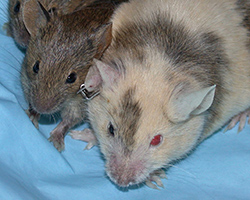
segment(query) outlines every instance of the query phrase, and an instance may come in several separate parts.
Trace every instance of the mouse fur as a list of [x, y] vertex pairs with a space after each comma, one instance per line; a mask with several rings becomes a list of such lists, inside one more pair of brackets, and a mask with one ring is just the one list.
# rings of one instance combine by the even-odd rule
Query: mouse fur
[[[9, 20], [7, 28], [7, 34], [14, 38], [15, 41], [20, 48], [25, 50], [28, 44], [30, 38], [30, 34], [26, 27], [24, 23], [23, 14], [24, 16], [23, 10], [24, 4], [29, 1], [34, 2], [34, 0], [9, 0], [8, 6]], [[97, 0], [43, 0], [39, 0], [38, 2], [42, 4], [45, 9], [50, 12], [53, 10], [53, 12], [57, 12], [59, 14], [68, 14], [85, 7], [96, 1]], [[33, 16], [29, 16], [32, 17], [38, 17], [35, 15]], [[36, 9], [36, 7], [32, 8], [31, 6], [31, 9]]]
[[[46, 12], [36, 0], [32, 7], [36, 6], [36, 11], [27, 8], [24, 17], [24, 21], [27, 28], [30, 32], [31, 37], [28, 45], [26, 54], [22, 65], [21, 78], [23, 89], [27, 100], [30, 106], [27, 113], [35, 124], [38, 125], [37, 121], [40, 114], [50, 115], [59, 112], [62, 118], [62, 120], [56, 128], [52, 131], [49, 139], [60, 152], [64, 149], [64, 137], [69, 129], [82, 121], [85, 117], [85, 102], [82, 98], [81, 94], [77, 94], [81, 84], [83, 84], [89, 67], [92, 65], [93, 58], [100, 58], [105, 50], [109, 45], [112, 39], [111, 30], [112, 25], [109, 21], [114, 9], [114, 4], [109, 1], [101, 1], [97, 4], [90, 5], [81, 10], [69, 14], [61, 15]], [[38, 16], [36, 19], [29, 17], [38, 12]], [[27, 7], [31, 5], [26, 4]]]
[[[160, 169], [166, 167], [172, 162], [184, 157], [202, 141], [224, 126], [232, 118], [250, 107], [250, 81], [249, 26], [248, 21], [249, 1], [227, 0], [188, 0], [184, 1], [166, 0], [157, 1], [153, 0], [132, 0], [118, 8], [112, 18], [113, 27], [113, 36], [112, 43], [104, 54], [101, 60], [95, 60], [95, 64], [90, 68], [85, 82], [86, 88], [90, 91], [100, 90], [100, 94], [88, 102], [88, 116], [102, 152], [106, 161], [106, 172], [111, 180], [119, 186], [124, 187], [153, 180]], [[158, 181], [158, 186], [162, 184]]]

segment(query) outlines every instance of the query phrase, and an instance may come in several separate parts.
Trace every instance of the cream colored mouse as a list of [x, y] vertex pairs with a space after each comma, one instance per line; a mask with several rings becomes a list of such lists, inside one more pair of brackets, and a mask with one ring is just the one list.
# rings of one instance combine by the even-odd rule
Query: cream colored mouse
[[[171, 162], [184, 157], [202, 141], [235, 117], [247, 116], [250, 105], [250, 63], [249, 40], [249, 26], [244, 19], [248, 16], [249, 4], [236, 0], [187, 0], [183, 1], [169, 0], [132, 0], [120, 6], [113, 16], [113, 40], [101, 60], [95, 60], [95, 65], [91, 67], [86, 77], [85, 86], [89, 92], [99, 90], [100, 94], [88, 102], [88, 114], [94, 134], [90, 140], [89, 134], [85, 139], [84, 132], [72, 133], [73, 137], [88, 141], [93, 141], [95, 136], [106, 161], [106, 171], [111, 180], [119, 186], [126, 187], [145, 182], [151, 187], [162, 186], [160, 178], [164, 177], [161, 169], [169, 166]], [[151, 182], [156, 181], [156, 186]]]

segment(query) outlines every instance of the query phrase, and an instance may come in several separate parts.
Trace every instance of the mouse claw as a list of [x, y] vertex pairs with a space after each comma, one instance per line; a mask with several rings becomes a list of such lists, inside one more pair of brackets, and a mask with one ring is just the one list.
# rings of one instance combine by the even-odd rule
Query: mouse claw
[[48, 141], [53, 143], [54, 147], [60, 152], [62, 152], [65, 148], [65, 146], [63, 138], [62, 139], [58, 138], [57, 138], [52, 134], [48, 139]]
[[26, 109], [28, 110], [25, 110], [26, 114], [27, 114], [31, 121], [38, 130], [39, 128], [39, 126], [38, 121], [40, 117], [40, 114], [30, 109]]
[[[157, 186], [162, 187], [160, 188], [164, 188], [164, 186], [161, 179], [166, 179], [167, 177], [164, 170], [160, 169], [158, 170], [157, 170], [150, 174], [149, 178], [146, 181], [146, 185], [151, 188], [156, 189], [160, 190], [159, 189]], [[154, 182], [155, 182], [155, 184], [151, 183]]]
[[[247, 111], [242, 112], [239, 114], [233, 117], [228, 125], [224, 131], [225, 133], [228, 130], [230, 130], [235, 127], [238, 122], [239, 122], [238, 133], [242, 131], [245, 126], [246, 120], [247, 122], [247, 117], [249, 117], [250, 115], [250, 109], [245, 110]], [[248, 124], [250, 124], [250, 117], [248, 120]]]
[[162, 169], [160, 169], [155, 172], [161, 179], [167, 179], [166, 172]]
[[148, 179], [149, 180], [145, 180], [147, 181], [145, 182], [147, 186], [153, 189], [161, 190], [156, 186], [156, 185], [152, 183], [152, 181]]
[[81, 131], [77, 131], [75, 130], [70, 131], [70, 135], [73, 139], [80, 140], [85, 142], [89, 142], [88, 143], [84, 149], [84, 150], [88, 150], [90, 149], [98, 143], [96, 138], [92, 130], [87, 128]]

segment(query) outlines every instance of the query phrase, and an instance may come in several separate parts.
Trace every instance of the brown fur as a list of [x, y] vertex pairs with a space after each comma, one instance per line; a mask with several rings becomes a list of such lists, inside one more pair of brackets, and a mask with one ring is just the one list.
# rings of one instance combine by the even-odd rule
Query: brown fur
[[248, 33], [249, 43], [248, 41], [247, 45], [250, 50], [250, 1], [248, 0], [238, 0], [237, 5], [238, 3], [239, 11], [242, 13], [243, 17], [242, 21], [242, 25], [248, 29]]
[[[85, 103], [82, 99], [81, 94], [76, 94], [84, 80], [88, 69], [91, 66], [93, 58], [100, 58], [102, 54], [110, 43], [111, 39], [111, 26], [108, 22], [114, 10], [114, 4], [107, 1], [102, 1], [101, 3], [93, 5], [67, 15], [57, 15], [52, 12], [49, 17], [41, 15], [39, 20], [35, 22], [26, 22], [31, 26], [41, 27], [31, 37], [24, 60], [22, 67], [22, 83], [24, 91], [31, 108], [38, 113], [43, 114], [52, 114], [56, 112], [60, 112], [62, 117], [62, 121], [51, 133], [51, 139], [58, 150], [62, 150], [64, 147], [63, 139], [69, 128], [82, 121], [85, 115]], [[74, 83], [66, 83], [67, 77], [73, 73], [77, 76]], [[34, 73], [33, 67], [37, 61], [40, 63], [38, 73]], [[32, 13], [26, 13], [28, 16], [33, 14]], [[25, 17], [28, 20], [33, 18]], [[45, 19], [46, 23], [42, 24]], [[36, 23], [41, 23], [37, 26]]]
[[141, 113], [141, 108], [138, 101], [134, 100], [134, 95], [135, 89], [133, 88], [134, 89], [130, 89], [124, 94], [123, 99], [119, 108], [117, 109], [120, 111], [119, 116], [121, 120], [121, 122], [125, 123], [128, 126], [124, 126], [120, 127], [119, 132], [119, 133], [123, 134], [119, 137], [124, 138], [123, 144], [131, 149], [134, 143], [134, 135], [137, 131], [138, 130]]
[[22, 8], [24, 1], [25, 0], [9, 0], [9, 6], [8, 10], [9, 14], [8, 33], [10, 36], [14, 38], [16, 42], [20, 47], [24, 47], [27, 45], [29, 38], [29, 34], [23, 22], [22, 17]]
[[[25, 26], [23, 16], [23, 10], [24, 4], [30, 0], [9, 0], [9, 10], [8, 8], [9, 13], [8, 34], [15, 39], [16, 42], [20, 47], [25, 48], [27, 47], [30, 38], [30, 34]], [[74, 12], [78, 7], [78, 11], [79, 10], [87, 6], [96, 1], [97, 0], [39, 0], [39, 1], [44, 7], [47, 11], [51, 11], [56, 12], [59, 14], [68, 14]], [[29, 16], [34, 18], [36, 15], [32, 16]]]

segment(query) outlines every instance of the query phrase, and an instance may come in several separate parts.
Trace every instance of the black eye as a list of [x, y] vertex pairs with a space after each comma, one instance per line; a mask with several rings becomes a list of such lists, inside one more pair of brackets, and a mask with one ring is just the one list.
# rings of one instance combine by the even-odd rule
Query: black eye
[[115, 130], [111, 122], [110, 122], [108, 126], [108, 131], [111, 136], [114, 136], [114, 132]]
[[20, 1], [17, 1], [17, 2], [14, 7], [14, 12], [17, 13], [20, 11]]
[[78, 76], [74, 73], [72, 73], [67, 77], [66, 82], [67, 83], [74, 83], [76, 81], [77, 77]]
[[50, 13], [55, 13], [56, 9], [57, 8], [53, 7], [47, 11]]
[[35, 72], [37, 74], [39, 70], [39, 67], [40, 61], [36, 61], [36, 62], [33, 67], [34, 74]]

